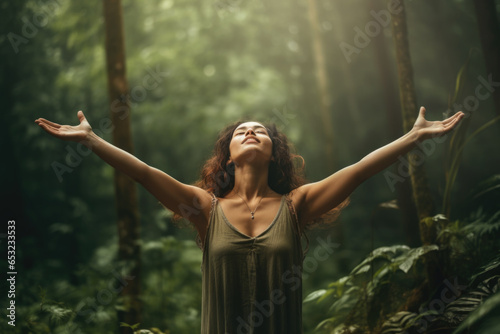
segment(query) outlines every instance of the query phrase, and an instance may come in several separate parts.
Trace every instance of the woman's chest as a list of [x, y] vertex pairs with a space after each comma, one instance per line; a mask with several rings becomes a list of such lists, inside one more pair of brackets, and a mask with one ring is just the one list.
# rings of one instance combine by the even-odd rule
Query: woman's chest
[[254, 238], [261, 235], [271, 228], [279, 217], [282, 209], [283, 200], [279, 198], [266, 198], [266, 200], [261, 202], [257, 207], [253, 207], [239, 201], [221, 201], [219, 204], [221, 216], [229, 226], [242, 235], [250, 238]]

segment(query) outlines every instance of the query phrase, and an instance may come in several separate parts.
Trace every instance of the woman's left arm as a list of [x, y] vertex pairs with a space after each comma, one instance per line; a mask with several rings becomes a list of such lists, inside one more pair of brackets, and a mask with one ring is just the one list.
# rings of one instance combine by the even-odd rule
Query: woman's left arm
[[318, 182], [306, 184], [296, 189], [292, 195], [292, 199], [296, 208], [301, 221], [305, 223], [319, 217], [337, 206], [349, 196], [359, 185], [372, 176], [378, 173], [397, 161], [398, 157], [403, 155], [414, 149], [418, 143], [430, 138], [442, 136], [452, 130], [463, 117], [463, 113], [459, 112], [448, 118], [442, 121], [427, 121], [425, 118], [425, 108], [421, 107], [418, 117], [411, 131], [398, 139], [372, 152], [356, 163], [342, 169], [328, 177]]

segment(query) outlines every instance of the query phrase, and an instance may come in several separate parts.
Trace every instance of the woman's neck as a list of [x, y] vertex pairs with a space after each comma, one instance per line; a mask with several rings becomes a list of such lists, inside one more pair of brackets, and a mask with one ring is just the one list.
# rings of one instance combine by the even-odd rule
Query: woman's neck
[[249, 165], [246, 165], [241, 167], [236, 167], [235, 172], [235, 183], [232, 192], [236, 192], [240, 196], [249, 201], [258, 197], [263, 197], [268, 193], [270, 189], [268, 185], [268, 170]]

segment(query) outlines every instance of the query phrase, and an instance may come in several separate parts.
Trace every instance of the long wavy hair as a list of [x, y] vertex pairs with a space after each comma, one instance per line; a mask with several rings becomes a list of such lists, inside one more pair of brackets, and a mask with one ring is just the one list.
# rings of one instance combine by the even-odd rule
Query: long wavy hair
[[[291, 147], [286, 136], [278, 130], [274, 124], [263, 124], [266, 128], [272, 143], [272, 159], [269, 164], [268, 183], [269, 187], [274, 191], [280, 194], [286, 194], [305, 183], [305, 179], [303, 175], [304, 162], [301, 156], [291, 152]], [[224, 197], [233, 189], [235, 181], [235, 169], [234, 162], [227, 163], [230, 158], [230, 152], [229, 148], [235, 129], [244, 121], [239, 121], [229, 125], [221, 131], [215, 144], [212, 157], [208, 159], [202, 168], [201, 173], [201, 178], [195, 185], [212, 193], [219, 197]], [[297, 166], [294, 162], [299, 159], [303, 162], [301, 166]]]

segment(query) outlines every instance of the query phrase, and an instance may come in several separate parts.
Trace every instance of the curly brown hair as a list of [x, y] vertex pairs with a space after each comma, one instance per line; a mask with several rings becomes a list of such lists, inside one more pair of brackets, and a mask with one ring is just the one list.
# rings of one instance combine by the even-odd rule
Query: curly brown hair
[[[305, 183], [305, 179], [303, 173], [304, 162], [301, 156], [291, 152], [291, 147], [286, 136], [278, 130], [274, 124], [263, 124], [266, 128], [269, 136], [272, 142], [272, 159], [269, 164], [268, 183], [270, 188], [277, 193], [282, 194], [286, 194]], [[230, 158], [230, 152], [229, 147], [234, 131], [244, 121], [239, 121], [229, 125], [221, 131], [215, 144], [212, 157], [207, 160], [201, 171], [201, 178], [195, 185], [212, 193], [218, 197], [223, 197], [233, 189], [235, 180], [235, 167], [233, 162], [227, 163]], [[299, 159], [303, 162], [300, 167], [293, 161]]]

